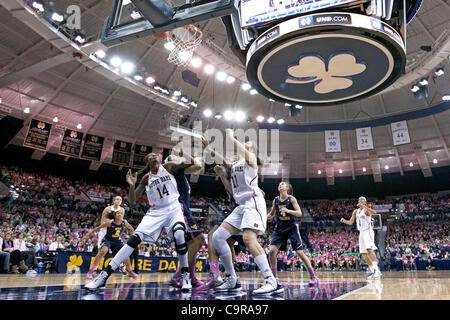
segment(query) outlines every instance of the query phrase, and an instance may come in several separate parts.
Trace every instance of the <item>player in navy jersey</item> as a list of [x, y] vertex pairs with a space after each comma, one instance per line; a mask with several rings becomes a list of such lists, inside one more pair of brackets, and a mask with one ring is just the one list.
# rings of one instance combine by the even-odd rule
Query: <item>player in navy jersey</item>
[[[180, 195], [178, 199], [182, 207], [187, 231], [184, 236], [188, 246], [188, 268], [193, 288], [200, 290], [207, 289], [204, 283], [195, 277], [195, 267], [197, 255], [201, 248], [205, 242], [203, 232], [192, 215], [190, 208], [191, 204], [190, 194], [191, 190], [186, 174], [191, 174], [198, 171], [202, 168], [202, 162], [200, 158], [193, 158], [181, 149], [177, 151], [173, 149], [174, 153], [177, 153], [185, 159], [187, 163], [192, 163], [192, 165], [186, 168], [177, 168], [173, 169], [173, 174], [176, 180], [178, 191]], [[181, 288], [181, 277], [180, 266], [169, 281], [169, 284], [177, 288]], [[171, 154], [164, 162], [175, 161], [179, 161], [182, 159], [175, 154]]]
[[[131, 232], [134, 232], [134, 228], [125, 220], [123, 218], [124, 214], [124, 210], [111, 210], [107, 215], [108, 220], [89, 232], [84, 238], [87, 239], [93, 234], [99, 231], [103, 228], [105, 228], [106, 232], [104, 236], [98, 252], [92, 265], [87, 275], [87, 279], [91, 280], [93, 276], [93, 273], [97, 268], [102, 258], [111, 250], [112, 254], [115, 255], [123, 247], [123, 243], [121, 239], [121, 236], [124, 230], [124, 227], [128, 228]], [[135, 279], [137, 276], [133, 271], [129, 259], [125, 259], [125, 265], [128, 272], [129, 276]]]
[[[277, 252], [281, 247], [285, 247], [289, 238], [293, 250], [297, 253], [306, 267], [310, 276], [310, 280], [309, 285], [313, 286], [317, 285], [318, 281], [316, 277], [310, 261], [303, 251], [305, 249], [301, 239], [298, 225], [295, 220], [295, 217], [300, 217], [302, 214], [300, 207], [295, 197], [292, 196], [293, 192], [292, 186], [286, 182], [281, 182], [278, 187], [280, 195], [275, 198], [270, 212], [268, 216], [268, 220], [275, 216], [276, 222], [275, 229], [269, 249], [269, 256], [272, 272], [276, 278], [277, 274]], [[277, 290], [281, 290], [283, 289], [277, 278]]]

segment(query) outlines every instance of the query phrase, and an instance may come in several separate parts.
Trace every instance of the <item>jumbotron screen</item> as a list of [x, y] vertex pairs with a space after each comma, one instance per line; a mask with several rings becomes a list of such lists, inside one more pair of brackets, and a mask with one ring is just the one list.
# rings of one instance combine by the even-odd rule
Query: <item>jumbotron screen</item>
[[243, 27], [265, 23], [278, 19], [288, 17], [294, 15], [306, 13], [332, 7], [360, 1], [361, 0], [241, 0], [241, 22]]

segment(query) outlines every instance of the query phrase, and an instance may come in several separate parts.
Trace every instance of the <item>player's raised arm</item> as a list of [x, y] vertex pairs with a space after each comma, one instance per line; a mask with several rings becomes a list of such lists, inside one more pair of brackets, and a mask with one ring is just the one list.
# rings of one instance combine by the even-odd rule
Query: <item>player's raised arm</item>
[[249, 147], [248, 149], [245, 145], [240, 142], [235, 138], [234, 139], [233, 130], [231, 129], [226, 129], [226, 135], [229, 136], [234, 143], [238, 149], [238, 151], [240, 151], [244, 153], [244, 155], [246, 162], [249, 166], [253, 168], [257, 168], [257, 159], [256, 155], [252, 152], [251, 152]]
[[142, 195], [145, 189], [145, 186], [147, 182], [148, 178], [148, 173], [144, 175], [144, 176], [141, 180], [137, 189], [135, 189], [135, 185], [137, 181], [137, 173], [133, 174], [132, 175], [131, 170], [129, 170], [126, 176], [126, 180], [130, 187], [128, 195], [128, 200], [130, 204], [131, 205], [135, 204], [137, 199], [139, 199]]
[[270, 211], [268, 215], [267, 216], [268, 221], [270, 219], [272, 219], [275, 214], [276, 210], [275, 205], [275, 198], [272, 203], [272, 206]]
[[347, 220], [343, 218], [341, 218], [340, 222], [348, 225], [352, 225], [354, 222], [356, 218], [356, 214], [357, 210], [355, 209], [352, 214], [352, 216], [350, 220]]
[[226, 177], [226, 171], [225, 167], [217, 165], [214, 168], [214, 170], [216, 174], [221, 180], [226, 190], [229, 194], [232, 194], [232, 187], [230, 182]]
[[377, 212], [365, 205], [360, 203], [359, 205], [358, 203], [358, 207], [362, 208], [360, 209], [365, 209], [365, 214], [368, 216], [377, 214]]

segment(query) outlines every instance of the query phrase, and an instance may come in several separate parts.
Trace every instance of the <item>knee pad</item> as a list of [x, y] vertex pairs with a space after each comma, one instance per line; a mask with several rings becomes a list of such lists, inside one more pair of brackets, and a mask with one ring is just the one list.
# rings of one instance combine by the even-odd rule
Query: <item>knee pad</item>
[[226, 229], [222, 227], [220, 227], [213, 233], [212, 238], [213, 242], [215, 247], [217, 248], [221, 242], [226, 242], [229, 237], [231, 237], [231, 236], [230, 232]]
[[185, 240], [185, 233], [186, 231], [184, 223], [180, 222], [176, 222], [172, 228], [173, 237], [175, 242], [175, 248], [177, 253], [181, 255], [186, 254], [188, 250], [187, 244]]
[[138, 234], [135, 234], [131, 235], [127, 242], [127, 246], [128, 245], [133, 248], [135, 248], [141, 243], [141, 239]]

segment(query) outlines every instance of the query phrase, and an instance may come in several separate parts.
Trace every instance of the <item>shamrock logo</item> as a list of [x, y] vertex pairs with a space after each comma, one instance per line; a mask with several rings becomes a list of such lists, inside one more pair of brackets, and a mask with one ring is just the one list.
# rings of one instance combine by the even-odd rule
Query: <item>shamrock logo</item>
[[70, 261], [66, 263], [67, 269], [67, 273], [72, 273], [73, 271], [77, 272], [80, 270], [79, 266], [81, 266], [83, 262], [82, 257], [82, 256], [73, 255], [69, 257], [69, 259]]
[[200, 260], [199, 259], [196, 263], [196, 271], [200, 271], [199, 272], [203, 270], [203, 262]]
[[289, 75], [285, 81], [286, 83], [303, 84], [314, 82], [314, 91], [319, 94], [326, 94], [338, 90], [346, 89], [352, 86], [353, 84], [352, 76], [359, 74], [365, 71], [366, 67], [365, 63], [357, 61], [353, 54], [348, 52], [331, 55], [327, 65], [325, 60], [319, 55], [311, 54], [300, 57], [298, 64], [289, 67], [288, 70]]

